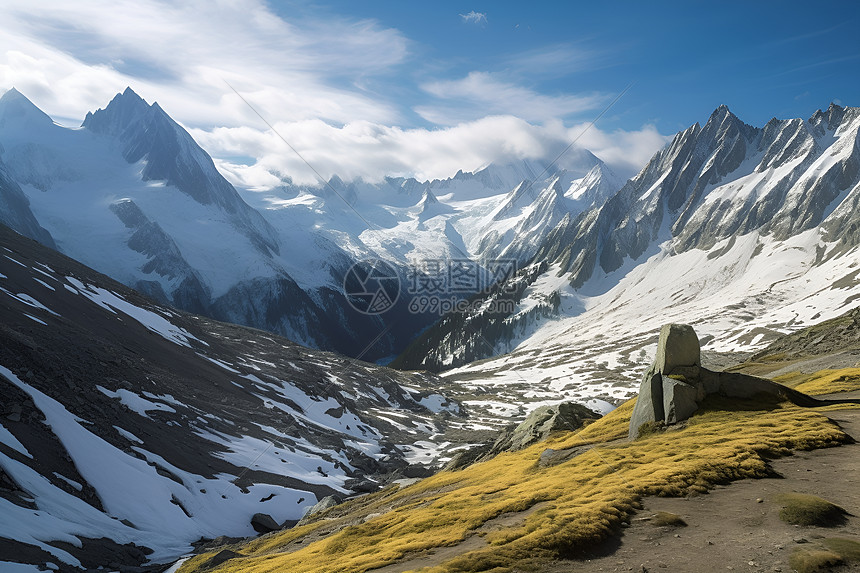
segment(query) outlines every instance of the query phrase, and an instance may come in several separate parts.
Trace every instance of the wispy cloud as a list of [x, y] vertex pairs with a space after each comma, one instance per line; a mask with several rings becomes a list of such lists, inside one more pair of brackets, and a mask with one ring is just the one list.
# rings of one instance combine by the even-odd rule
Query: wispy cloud
[[477, 12], [473, 10], [466, 14], [460, 14], [460, 16], [464, 22], [474, 24], [479, 24], [479, 25], [487, 23], [487, 17], [486, 13]]
[[587, 70], [592, 70], [606, 66], [610, 59], [610, 54], [606, 51], [599, 51], [588, 49], [568, 43], [560, 43], [533, 49], [510, 56], [506, 61], [507, 66], [518, 74], [530, 76], [562, 77]]
[[416, 107], [416, 112], [430, 122], [445, 125], [451, 125], [488, 114], [509, 114], [531, 121], [545, 121], [556, 118], [562, 118], [586, 111], [595, 109], [607, 101], [607, 96], [599, 94], [578, 94], [546, 95], [507, 80], [497, 74], [473, 71], [463, 78], [454, 80], [441, 80], [422, 84], [422, 89], [443, 101], [441, 104]]
[[73, 5], [57, 0], [43, 2], [36, 8], [25, 0], [9, 0], [0, 7], [0, 27], [4, 40], [0, 58], [0, 83], [17, 86], [27, 93], [40, 93], [49, 112], [66, 117], [81, 116], [127, 84], [173, 109], [185, 122], [202, 123], [215, 120], [228, 125], [244, 120], [244, 111], [238, 100], [226, 95], [225, 78], [267, 111], [297, 119], [317, 117], [341, 123], [359, 118], [382, 121], [396, 121], [397, 108], [378, 94], [363, 92], [353, 86], [368, 76], [390, 74], [408, 55], [407, 41], [401, 33], [370, 20], [341, 19], [330, 17], [289, 22], [272, 12], [262, 0], [238, 3], [191, 1], [174, 5], [153, 0], [130, 2], [92, 1]]
[[[606, 94], [546, 94], [524, 84], [514, 65], [512, 74], [474, 72], [458, 79], [443, 78], [406, 88], [421, 92], [426, 101], [415, 110], [426, 120], [443, 128], [405, 128], [410, 106], [388, 94], [402, 90], [410, 60], [410, 41], [401, 33], [374, 20], [304, 14], [289, 18], [275, 13], [264, 0], [167, 3], [156, 0], [96, 0], [72, 4], [59, 0], [6, 0], [0, 4], [0, 88], [16, 87], [53, 117], [67, 124], [102, 106], [128, 84], [150, 102], [157, 100], [169, 114], [186, 126], [234, 182], [259, 188], [279, 184], [278, 173], [304, 183], [316, 183], [313, 175], [225, 84], [226, 79], [323, 175], [378, 180], [386, 175], [412, 175], [421, 178], [449, 177], [459, 169], [474, 170], [490, 162], [542, 157], [567, 143], [576, 135], [568, 123], [605, 104]], [[656, 130], [646, 127], [640, 131], [606, 133], [591, 129], [582, 143], [622, 172], [663, 144]], [[522, 55], [521, 66], [573, 65], [578, 57], [574, 48], [558, 46]], [[469, 23], [486, 23], [486, 15], [474, 12], [462, 16]]]
[[[354, 122], [339, 128], [317, 120], [274, 124], [275, 128], [326, 178], [336, 174], [346, 180], [359, 178], [376, 182], [386, 175], [414, 176], [422, 180], [451, 177], [459, 170], [475, 170], [491, 162], [510, 162], [522, 159], [543, 159], [563, 148], [582, 133], [587, 124], [566, 127], [558, 121], [539, 126], [512, 116], [490, 116], [442, 129], [404, 129], [365, 122]], [[296, 183], [317, 184], [315, 175], [289, 151], [273, 132], [246, 127], [191, 131], [194, 137], [217, 156], [250, 155], [259, 159], [249, 166], [227, 161], [217, 163], [233, 182], [245, 187], [268, 188], [282, 183], [276, 174], [288, 174]], [[639, 130], [607, 132], [591, 127], [579, 141], [578, 146], [590, 150], [606, 162], [620, 175], [632, 176], [668, 139], [650, 125]]]

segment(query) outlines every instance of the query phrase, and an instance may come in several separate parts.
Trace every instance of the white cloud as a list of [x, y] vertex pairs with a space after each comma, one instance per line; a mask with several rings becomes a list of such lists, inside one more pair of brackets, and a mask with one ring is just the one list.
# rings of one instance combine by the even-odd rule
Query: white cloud
[[545, 95], [519, 85], [504, 80], [496, 75], [485, 72], [471, 72], [464, 78], [456, 80], [444, 80], [426, 83], [421, 86], [426, 92], [442, 100], [447, 100], [448, 104], [418, 106], [415, 111], [429, 121], [439, 124], [450, 125], [479, 116], [489, 114], [510, 114], [527, 120], [541, 122], [595, 109], [608, 100], [606, 96], [598, 94], [578, 95]]
[[[438, 130], [405, 129], [358, 121], [337, 128], [318, 120], [276, 124], [275, 128], [326, 180], [335, 174], [345, 180], [360, 178], [376, 182], [386, 175], [414, 176], [422, 180], [451, 177], [459, 170], [473, 171], [489, 163], [552, 157], [580, 135], [577, 146], [591, 150], [621, 175], [630, 177], [668, 140], [649, 125], [638, 131], [605, 133], [593, 127], [582, 135], [585, 124], [568, 128], [557, 121], [539, 127], [514, 116], [489, 116], [481, 119]], [[242, 127], [192, 131], [194, 137], [217, 156], [228, 157], [247, 153], [260, 159], [250, 167], [225, 160], [218, 164], [233, 182], [246, 187], [268, 188], [280, 183], [271, 173], [289, 174], [296, 183], [318, 184], [313, 172], [272, 132]], [[565, 156], [558, 163], [566, 167]], [[567, 158], [577, 156], [572, 151]]]
[[589, 124], [581, 124], [568, 129], [568, 137], [572, 140], [576, 138], [578, 145], [591, 151], [608, 164], [620, 175], [631, 177], [644, 167], [654, 154], [671, 140], [671, 136], [660, 134], [655, 126], [651, 124], [646, 125], [638, 130], [629, 131], [617, 130], [606, 132], [593, 127], [583, 132]]
[[[292, 176], [297, 182], [314, 183], [314, 175], [224, 82], [230, 82], [324, 177], [379, 179], [386, 175], [406, 175], [425, 179], [451, 176], [459, 169], [474, 170], [488, 163], [528, 158], [543, 158], [566, 145], [577, 133], [559, 120], [603, 107], [608, 96], [602, 94], [546, 95], [498, 74], [474, 72], [461, 79], [428, 82], [421, 87], [429, 100], [415, 110], [428, 121], [446, 128], [432, 129], [403, 127], [406, 108], [377, 86], [393, 86], [399, 92], [409, 63], [409, 39], [375, 21], [344, 18], [329, 14], [321, 16], [275, 14], [263, 0], [192, 0], [178, 4], [153, 0], [92, 0], [88, 2], [5, 0], [0, 6], [0, 90], [15, 86], [50, 115], [64, 123], [79, 123], [87, 112], [104, 106], [128, 84], [149, 102], [157, 101], [173, 118], [185, 125], [234, 181], [257, 187], [272, 186], [278, 181], [270, 172]], [[653, 126], [638, 131], [606, 133], [592, 129], [581, 143], [621, 171], [639, 167], [663, 142]], [[519, 67], [568, 62], [583, 57], [565, 45], [523, 55]], [[487, 16], [476, 12], [464, 15], [465, 21], [484, 22]]]
[[473, 10], [466, 14], [460, 14], [460, 16], [464, 21], [468, 23], [481, 24], [487, 24], [487, 17], [485, 13], [477, 12]]
[[4, 39], [0, 60], [0, 81], [40, 100], [50, 114], [65, 117], [79, 117], [108, 101], [110, 96], [128, 85], [149, 99], [156, 99], [184, 123], [238, 125], [248, 121], [245, 106], [223, 83], [226, 79], [269, 115], [292, 119], [318, 117], [339, 123], [359, 118], [387, 122], [399, 120], [397, 108], [379, 96], [353, 87], [369, 76], [389, 74], [408, 57], [407, 41], [398, 31], [381, 27], [373, 21], [329, 18], [291, 23], [275, 15], [261, 0], [167, 3], [154, 0], [72, 3], [56, 0], [38, 4], [23, 0], [7, 0], [0, 6], [0, 31]]

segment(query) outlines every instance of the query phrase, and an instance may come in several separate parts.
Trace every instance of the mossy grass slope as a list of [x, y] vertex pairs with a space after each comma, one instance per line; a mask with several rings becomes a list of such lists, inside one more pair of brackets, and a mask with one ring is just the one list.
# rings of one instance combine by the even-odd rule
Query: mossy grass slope
[[860, 368], [846, 368], [834, 370], [822, 370], [812, 374], [806, 374], [795, 372], [775, 377], [775, 381], [810, 395], [816, 395], [856, 391], [860, 389]]
[[818, 571], [823, 571], [843, 564], [855, 566], [860, 563], [860, 541], [844, 538], [824, 538], [818, 544], [808, 547], [797, 547], [790, 556], [789, 561], [790, 566], [799, 573], [812, 573]]
[[845, 523], [847, 512], [842, 508], [824, 499], [814, 495], [798, 493], [786, 493], [778, 496], [776, 501], [782, 505], [779, 515], [781, 519], [787, 523], [794, 525], [828, 527], [835, 527]]
[[[633, 404], [633, 400], [578, 432], [562, 434], [518, 452], [504, 454], [456, 472], [442, 472], [404, 489], [393, 489], [334, 509], [318, 521], [232, 548], [244, 555], [208, 570], [223, 572], [363, 572], [441, 547], [454, 546], [477, 535], [483, 542], [469, 545], [473, 549], [428, 570], [434, 572], [510, 571], [514, 566], [539, 568], [542, 562], [580, 555], [615, 533], [638, 508], [642, 496], [677, 496], [705, 492], [716, 484], [749, 477], [763, 477], [771, 474], [766, 460], [795, 450], [834, 446], [850, 440], [835, 424], [818, 412], [789, 404], [711, 399], [683, 428], [648, 435], [631, 442], [625, 439]], [[545, 448], [562, 449], [588, 447], [582, 454], [552, 467], [539, 468], [538, 459]], [[184, 573], [196, 572], [213, 555], [205, 554], [190, 560], [179, 570]], [[530, 510], [521, 520], [505, 521], [503, 527], [490, 527], [496, 518]]]

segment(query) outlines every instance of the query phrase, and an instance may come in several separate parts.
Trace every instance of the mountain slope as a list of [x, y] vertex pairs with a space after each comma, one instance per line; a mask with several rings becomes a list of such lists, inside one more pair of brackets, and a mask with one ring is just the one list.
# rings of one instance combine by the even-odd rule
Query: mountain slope
[[[357, 354], [369, 350], [371, 358], [389, 353], [394, 340], [404, 332], [383, 333], [378, 348], [365, 349], [368, 341], [385, 329], [380, 320], [355, 311], [342, 292], [342, 278], [354, 260], [332, 241], [307, 235], [295, 241], [293, 226], [277, 231], [259, 212], [250, 207], [216, 169], [210, 157], [156, 104], [149, 105], [130, 89], [116, 96], [105, 109], [89, 114], [80, 129], [60, 127], [21, 94], [11, 89], [0, 100], [0, 173], [2, 177], [3, 219], [23, 232], [143, 292], [155, 300], [192, 311], [274, 331], [305, 344]], [[292, 270], [306, 280], [310, 268], [323, 278], [300, 286], [290, 274]]]
[[[593, 557], [606, 557], [608, 569], [626, 564], [612, 554], [621, 545], [618, 541], [648, 498], [695, 498], [721, 485], [747, 478], [774, 477], [772, 461], [795, 451], [835, 447], [855, 448], [853, 437], [843, 430], [825, 409], [802, 408], [787, 402], [730, 399], [714, 396], [685, 423], [631, 440], [626, 437], [633, 400], [577, 432], [558, 432], [545, 441], [517, 452], [509, 452], [457, 471], [443, 471], [420, 482], [332, 508], [300, 527], [259, 540], [218, 546], [181, 564], [179, 573], [259, 571], [405, 571], [474, 572], [496, 570], [594, 571]], [[722, 553], [729, 563], [747, 566], [749, 557], [736, 555], [739, 546], [728, 542], [736, 536], [750, 536], [748, 519], [739, 531], [721, 529], [710, 543], [730, 547]], [[708, 558], [675, 548], [667, 553], [680, 570], [709, 570]], [[832, 473], [850, 502], [853, 509], [858, 500], [848, 473]], [[767, 552], [776, 569], [784, 565], [789, 556], [784, 543]], [[627, 563], [655, 562], [651, 536], [647, 545]], [[732, 510], [748, 517], [749, 495]], [[780, 529], [780, 539], [796, 536], [795, 526]], [[856, 534], [856, 526], [847, 526], [839, 534]], [[809, 487], [808, 480], [793, 480], [798, 487]], [[853, 451], [844, 451], [840, 457], [853, 460]], [[635, 521], [646, 522], [649, 514], [640, 514]], [[853, 390], [860, 388], [856, 375], [852, 379]], [[852, 428], [859, 418], [851, 411]]]
[[0, 226], [0, 450], [0, 560], [58, 564], [61, 568], [137, 566], [146, 559], [160, 562], [183, 554], [198, 538], [253, 535], [252, 515], [264, 512], [280, 523], [297, 519], [324, 495], [371, 491], [390, 478], [422, 472], [420, 465], [434, 462], [458, 441], [452, 437], [463, 424], [459, 406], [433, 391], [439, 381], [428, 375], [411, 375], [302, 347], [268, 333], [217, 322], [155, 304], [106, 277]]
[[[497, 357], [445, 373], [453, 389], [459, 385], [468, 404], [486, 411], [517, 411], [526, 400], [533, 406], [566, 398], [581, 401], [596, 398], [616, 403], [633, 394], [637, 381], [636, 363], [660, 325], [674, 320], [693, 324], [703, 337], [703, 347], [717, 361], [719, 352], [759, 349], [778, 336], [856, 307], [860, 292], [856, 269], [855, 205], [860, 191], [859, 109], [833, 105], [805, 120], [773, 120], [762, 128], [748, 127], [723, 106], [714, 111], [705, 126], [694, 125], [678, 134], [647, 166], [604, 203], [563, 219], [539, 246], [527, 275], [545, 265], [547, 270], [536, 273], [506, 322], [514, 326], [517, 316], [552, 301], [555, 312], [517, 328], [498, 329], [473, 312], [459, 320], [469, 327], [453, 334], [430, 330], [418, 341], [428, 351], [402, 366], [441, 368], [483, 357]], [[482, 298], [473, 308], [490, 305], [492, 298]], [[482, 353], [463, 354], [472, 347]], [[484, 397], [491, 390], [495, 400]]]

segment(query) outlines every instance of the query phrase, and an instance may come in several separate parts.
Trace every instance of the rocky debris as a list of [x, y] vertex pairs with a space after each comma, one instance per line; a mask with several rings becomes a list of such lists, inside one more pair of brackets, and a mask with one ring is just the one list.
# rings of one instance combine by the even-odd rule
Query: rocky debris
[[267, 533], [281, 529], [281, 525], [277, 522], [270, 515], [263, 513], [255, 513], [251, 519], [251, 524], [255, 531], [259, 533]]
[[478, 445], [458, 452], [443, 466], [443, 471], [453, 471], [465, 468], [481, 460], [488, 458], [492, 447], [491, 443]]
[[[542, 406], [532, 411], [522, 423], [514, 427], [510, 427], [502, 433], [492, 445], [484, 444], [459, 452], [442, 469], [451, 471], [464, 468], [475, 463], [489, 459], [503, 452], [521, 450], [533, 444], [546, 440], [554, 431], [574, 431], [584, 426], [587, 421], [598, 419], [600, 415], [580, 404], [566, 402], [551, 406]], [[556, 462], [546, 462], [551, 465]]]
[[335, 506], [341, 503], [339, 499], [332, 495], [324, 497], [311, 507], [307, 511], [297, 524], [298, 527], [309, 522], [311, 517]]
[[819, 404], [818, 400], [769, 380], [740, 373], [716, 372], [701, 367], [701, 353], [698, 338], [690, 325], [666, 324], [661, 329], [655, 361], [643, 377], [629, 427], [629, 438], [636, 438], [642, 426], [650, 422], [673, 424], [686, 420], [696, 411], [707, 396], [715, 394], [733, 398], [751, 398], [755, 396], [766, 396], [782, 400], [789, 400], [798, 405], [809, 406]]

